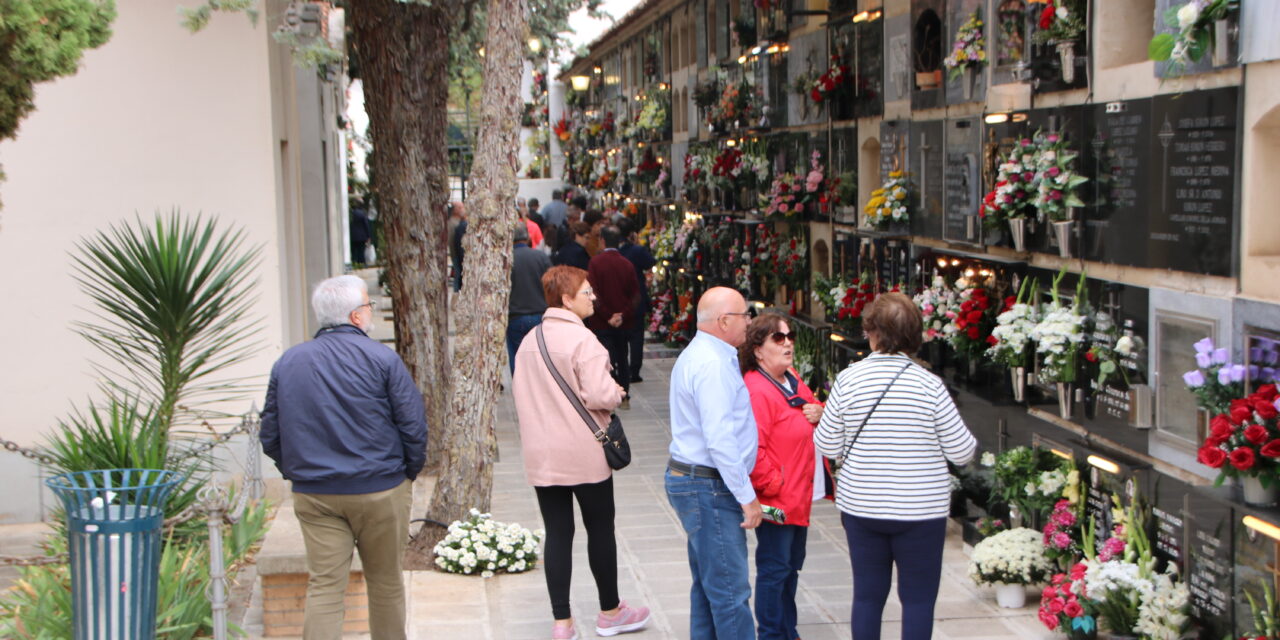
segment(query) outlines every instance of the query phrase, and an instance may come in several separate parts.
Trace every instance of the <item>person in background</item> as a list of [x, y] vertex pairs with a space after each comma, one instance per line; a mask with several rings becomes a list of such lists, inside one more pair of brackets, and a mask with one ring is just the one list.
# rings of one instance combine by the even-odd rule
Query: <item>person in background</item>
[[366, 245], [373, 241], [372, 226], [363, 199], [352, 197], [349, 206], [349, 243], [351, 252], [350, 261], [353, 266], [366, 263]]
[[520, 198], [516, 198], [516, 210], [522, 224], [526, 226], [529, 237], [527, 241], [530, 247], [540, 250], [544, 241], [544, 237], [540, 226], [528, 218], [528, 209], [524, 200]]
[[671, 375], [670, 408], [671, 445], [665, 487], [668, 499], [685, 530], [692, 583], [690, 594], [690, 637], [694, 639], [755, 640], [756, 632], [751, 610], [745, 531], [759, 526], [763, 514], [750, 479], [757, 455], [757, 430], [746, 388], [739, 367], [737, 348], [744, 340], [749, 317], [745, 300], [736, 290], [716, 286], [703, 294], [697, 306], [698, 332], [678, 358]]
[[308, 574], [302, 636], [308, 640], [338, 640], [342, 636], [344, 601], [353, 550], [359, 552], [366, 583], [371, 637], [377, 640], [399, 640], [407, 638], [402, 558], [409, 535], [412, 483], [425, 464], [427, 429], [423, 397], [398, 354], [368, 337], [372, 329], [374, 310], [364, 279], [347, 274], [319, 282], [310, 301], [320, 328], [312, 340], [289, 348], [271, 369], [259, 436], [264, 453], [274, 461], [283, 478], [291, 483], [294, 509], [303, 537]]
[[552, 266], [546, 254], [531, 247], [527, 226], [516, 224], [513, 234], [514, 247], [511, 274], [511, 288], [509, 300], [509, 314], [506, 335], [506, 346], [512, 375], [514, 380], [515, 354], [526, 334], [540, 323], [546, 308], [545, 298], [542, 288], [541, 278]]
[[566, 208], [564, 220], [559, 224], [556, 235], [558, 244], [553, 248], [558, 251], [572, 241], [573, 237], [570, 232], [574, 224], [582, 220], [587, 208], [587, 198], [584, 196], [576, 196]]
[[799, 637], [796, 598], [798, 575], [805, 561], [808, 528], [813, 500], [822, 499], [825, 489], [822, 472], [818, 466], [813, 441], [814, 426], [822, 415], [823, 407], [793, 368], [795, 336], [785, 317], [776, 313], [767, 313], [756, 318], [748, 325], [744, 342], [738, 349], [740, 367], [749, 393], [758, 433], [758, 450], [751, 480], [766, 513], [757, 530], [755, 603], [758, 637], [762, 640], [793, 640]]
[[462, 280], [462, 269], [464, 254], [462, 240], [466, 232], [467, 224], [465, 209], [463, 202], [453, 202], [451, 211], [450, 227], [450, 245], [453, 274], [452, 284], [454, 291], [460, 291]]
[[635, 313], [635, 320], [629, 333], [628, 339], [630, 352], [628, 360], [630, 369], [629, 378], [631, 383], [643, 382], [641, 371], [643, 356], [646, 318], [651, 304], [648, 285], [648, 273], [656, 264], [656, 260], [648, 247], [638, 243], [638, 237], [633, 220], [626, 219], [618, 226], [625, 239], [618, 249], [634, 266], [640, 290], [640, 296]]
[[[543, 358], [535, 331], [526, 336], [517, 352], [513, 389], [526, 477], [535, 490], [546, 531], [544, 559], [545, 577], [553, 615], [552, 639], [563, 640], [578, 638], [570, 604], [574, 528], [574, 502], [576, 498], [587, 533], [587, 558], [597, 589], [600, 611], [596, 619], [596, 634], [606, 636], [643, 629], [650, 615], [647, 607], [632, 607], [618, 598], [617, 551], [614, 526], [615, 508], [612, 475], [601, 446], [556, 381]], [[625, 392], [610, 376], [608, 353], [582, 321], [594, 314], [594, 293], [584, 270], [559, 265], [543, 274], [542, 285], [547, 306], [541, 326], [549, 359], [589, 413], [597, 430], [608, 427], [611, 410], [619, 405]]]
[[854, 583], [851, 626], [853, 640], [879, 640], [883, 612], [895, 567], [902, 610], [902, 640], [926, 640], [931, 637], [951, 492], [947, 461], [960, 466], [972, 460], [978, 443], [963, 422], [943, 381], [911, 360], [922, 343], [922, 318], [912, 299], [897, 292], [882, 295], [869, 306], [863, 316], [864, 331], [874, 353], [839, 373], [814, 436], [819, 454], [841, 462], [837, 475], [836, 502], [847, 538]]
[[539, 200], [536, 198], [529, 198], [527, 202], [527, 217], [540, 227], [545, 239], [546, 231], [546, 221], [539, 209]]
[[583, 217], [583, 221], [588, 225], [590, 230], [584, 246], [589, 256], [593, 257], [600, 253], [604, 248], [600, 235], [600, 231], [606, 223], [605, 219], [599, 210], [587, 210]]
[[552, 258], [553, 264], [578, 267], [586, 271], [589, 266], [590, 256], [586, 253], [585, 244], [591, 228], [583, 222], [576, 222], [571, 226], [570, 239]]
[[543, 217], [545, 225], [550, 228], [560, 227], [567, 219], [567, 206], [564, 200], [564, 191], [555, 189], [552, 193], [552, 200], [539, 210], [539, 214]]
[[635, 309], [640, 295], [634, 267], [618, 250], [622, 235], [616, 226], [604, 226], [601, 230], [601, 238], [604, 249], [589, 261], [588, 277], [597, 296], [596, 313], [586, 322], [609, 353], [613, 377], [629, 396], [624, 398], [621, 408], [629, 409], [630, 368], [628, 362], [630, 332], [635, 322]]

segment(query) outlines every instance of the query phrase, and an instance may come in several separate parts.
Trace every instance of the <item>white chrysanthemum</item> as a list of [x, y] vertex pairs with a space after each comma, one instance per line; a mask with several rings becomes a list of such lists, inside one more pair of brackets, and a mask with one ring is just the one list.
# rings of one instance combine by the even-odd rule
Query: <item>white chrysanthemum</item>
[[969, 570], [971, 578], [979, 584], [1005, 583], [1010, 584], [1034, 584], [1042, 581], [1054, 571], [1053, 561], [1045, 555], [1041, 533], [1030, 529], [1020, 527], [1001, 532], [981, 541], [974, 547]]

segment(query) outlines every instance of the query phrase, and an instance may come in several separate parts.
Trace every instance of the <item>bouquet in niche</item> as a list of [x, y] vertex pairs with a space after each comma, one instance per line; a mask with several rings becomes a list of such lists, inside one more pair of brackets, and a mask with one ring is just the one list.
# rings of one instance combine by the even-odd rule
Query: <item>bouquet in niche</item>
[[1075, 299], [1071, 305], [1064, 305], [1059, 296], [1058, 287], [1066, 272], [1065, 268], [1053, 279], [1052, 302], [1032, 331], [1032, 338], [1036, 345], [1036, 351], [1041, 359], [1040, 378], [1046, 382], [1063, 383], [1073, 383], [1076, 378], [1079, 351], [1086, 337], [1084, 327], [1086, 316], [1082, 309], [1085, 279], [1083, 272], [1079, 277]]
[[978, 69], [985, 63], [987, 58], [983, 28], [984, 24], [981, 18], [980, 10], [975, 9], [969, 16], [957, 32], [951, 51], [944, 60], [944, 64], [948, 69], [948, 77], [953, 80], [962, 75], [968, 69]]
[[1220, 471], [1215, 483], [1219, 485], [1228, 477], [1256, 477], [1264, 487], [1270, 487], [1280, 475], [1280, 427], [1277, 423], [1277, 417], [1280, 412], [1280, 397], [1274, 384], [1267, 384], [1248, 396], [1231, 400], [1227, 412], [1216, 415], [1211, 419], [1209, 433], [1198, 452], [1197, 461]]
[[960, 290], [957, 297], [958, 308], [947, 314], [951, 319], [956, 329], [949, 334], [949, 341], [959, 356], [967, 358], [977, 358], [988, 348], [990, 336], [995, 323], [995, 315], [992, 300], [984, 287], [974, 287]]
[[997, 228], [1008, 219], [1028, 217], [1030, 207], [1037, 192], [1034, 182], [1036, 167], [1034, 141], [1029, 138], [1022, 138], [999, 166], [995, 188], [987, 193], [979, 210], [979, 215], [986, 227]]
[[957, 300], [958, 292], [948, 284], [942, 276], [935, 275], [930, 286], [912, 298], [921, 311], [923, 328], [923, 341], [928, 342], [951, 335], [948, 331], [954, 332], [955, 327], [947, 313], [960, 306]]
[[1207, 337], [1194, 344], [1197, 368], [1183, 374], [1183, 382], [1196, 397], [1198, 407], [1212, 414], [1221, 414], [1228, 413], [1235, 399], [1243, 397], [1245, 393], [1244, 380], [1247, 369], [1242, 365], [1231, 363], [1229, 349], [1216, 347], [1212, 339]]
[[1032, 39], [1038, 44], [1052, 44], [1076, 41], [1082, 36], [1085, 30], [1085, 15], [1078, 0], [1047, 0], [1044, 7], [1040, 12], [1037, 22], [1038, 29]]
[[1035, 169], [1034, 180], [1036, 191], [1032, 204], [1036, 209], [1041, 219], [1047, 218], [1055, 222], [1071, 220], [1071, 209], [1086, 206], [1076, 193], [1079, 186], [1088, 181], [1088, 178], [1076, 172], [1074, 168], [1078, 154], [1070, 150], [1064, 138], [1055, 132], [1043, 135], [1037, 134], [1038, 150], [1035, 157]]
[[1239, 0], [1192, 0], [1180, 5], [1171, 6], [1163, 16], [1166, 25], [1176, 30], [1175, 34], [1163, 33], [1154, 36], [1148, 46], [1149, 59], [1157, 61], [1168, 61], [1173, 72], [1180, 73], [1186, 65], [1200, 61], [1206, 53], [1214, 48], [1216, 36], [1213, 26], [1216, 21], [1226, 19], [1231, 11], [1239, 7]]
[[1038, 286], [1034, 279], [1024, 279], [1016, 297], [1006, 298], [1002, 312], [996, 316], [996, 325], [988, 339], [990, 346], [985, 353], [995, 361], [1009, 368], [1026, 367], [1029, 361], [1028, 349], [1033, 343], [1032, 334], [1040, 319], [1039, 307], [1033, 301], [1038, 298]]
[[890, 171], [889, 180], [884, 183], [882, 187], [873, 191], [864, 211], [867, 225], [874, 228], [883, 229], [894, 223], [905, 223], [909, 221], [910, 213], [910, 186], [904, 171]]

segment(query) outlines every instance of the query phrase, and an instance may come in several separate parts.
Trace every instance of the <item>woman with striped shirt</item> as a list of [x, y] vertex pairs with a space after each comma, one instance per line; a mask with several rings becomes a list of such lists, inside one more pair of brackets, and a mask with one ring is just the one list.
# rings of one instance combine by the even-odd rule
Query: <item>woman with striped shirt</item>
[[899, 293], [887, 293], [874, 301], [863, 316], [863, 327], [874, 353], [839, 373], [815, 433], [818, 452], [843, 463], [837, 474], [836, 502], [846, 533], [853, 572], [854, 592], [851, 627], [853, 640], [879, 640], [883, 608], [889, 591], [894, 565], [898, 572], [898, 595], [902, 605], [902, 640], [926, 640], [931, 637], [934, 607], [939, 585], [950, 494], [948, 463], [965, 464], [974, 456], [977, 442], [964, 424], [942, 380], [910, 360], [922, 343], [921, 313], [909, 297]]

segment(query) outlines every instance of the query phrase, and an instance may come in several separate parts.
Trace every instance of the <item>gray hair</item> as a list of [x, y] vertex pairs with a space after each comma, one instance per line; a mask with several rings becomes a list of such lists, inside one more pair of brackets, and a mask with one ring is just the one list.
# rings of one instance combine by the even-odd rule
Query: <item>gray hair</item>
[[522, 221], [518, 221], [513, 230], [513, 243], [519, 243], [523, 242], [528, 243], [531, 239], [527, 225]]
[[368, 290], [366, 280], [354, 275], [343, 275], [324, 280], [317, 284], [312, 295], [312, 309], [321, 328], [349, 324], [349, 315], [363, 303], [363, 296]]

